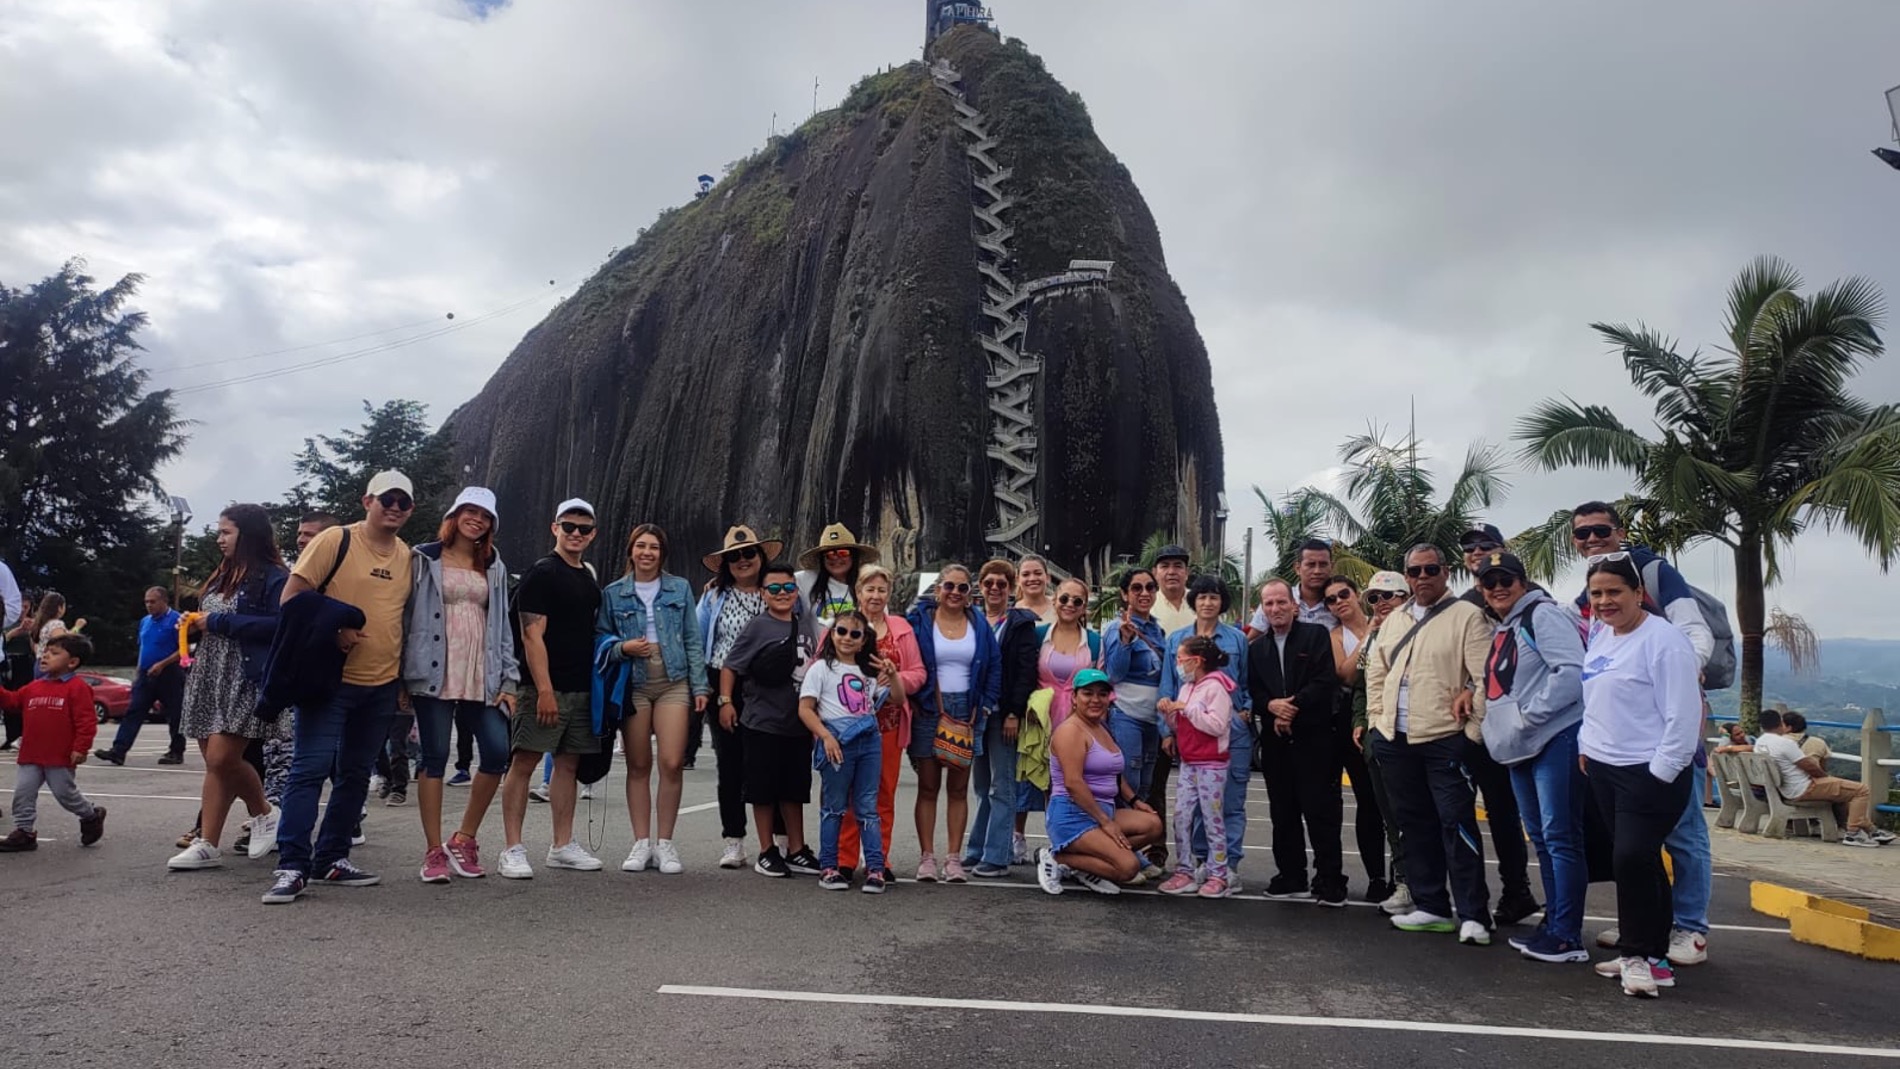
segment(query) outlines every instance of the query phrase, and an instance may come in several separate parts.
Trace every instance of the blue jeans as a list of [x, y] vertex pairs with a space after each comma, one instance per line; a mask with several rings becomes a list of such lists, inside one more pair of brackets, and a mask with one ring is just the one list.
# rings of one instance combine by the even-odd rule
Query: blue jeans
[[[352, 831], [359, 819], [366, 796], [370, 772], [384, 745], [396, 708], [398, 681], [373, 686], [343, 684], [326, 705], [296, 710], [292, 763], [280, 805], [282, 812], [278, 833], [279, 869], [295, 871], [318, 878], [336, 861], [348, 858]], [[313, 848], [311, 838], [316, 827], [319, 796], [334, 771], [337, 778]]]
[[1706, 789], [1707, 767], [1691, 763], [1693, 782], [1690, 804], [1665, 840], [1665, 848], [1670, 855], [1674, 878], [1672, 889], [1673, 927], [1701, 934], [1709, 932], [1708, 909], [1712, 888], [1712, 859], [1710, 839], [1701, 801]]
[[982, 747], [973, 762], [972, 785], [978, 804], [964, 852], [964, 864], [984, 863], [1008, 868], [1013, 858], [1014, 819], [1018, 792], [1016, 777], [1017, 754], [1016, 743], [1003, 737], [1003, 715], [990, 716], [984, 731]]
[[1581, 926], [1588, 879], [1583, 840], [1589, 784], [1577, 765], [1579, 724], [1556, 735], [1537, 756], [1508, 768], [1522, 820], [1538, 859], [1546, 905], [1543, 927], [1556, 937], [1570, 944], [1582, 944]]
[[1146, 797], [1159, 748], [1159, 722], [1144, 722], [1128, 716], [1116, 708], [1111, 707], [1108, 722], [1111, 735], [1122, 752], [1124, 760], [1123, 777], [1130, 786], [1135, 797]]
[[842, 762], [836, 769], [827, 761], [820, 765], [820, 803], [821, 811], [819, 863], [821, 869], [837, 868], [839, 855], [839, 837], [847, 804], [858, 822], [866, 872], [880, 873], [886, 865], [883, 850], [880, 819], [877, 810], [877, 796], [881, 772], [882, 738], [877, 730], [862, 733], [842, 746]]
[[480, 758], [477, 770], [483, 774], [500, 776], [508, 770], [511, 757], [510, 724], [506, 715], [499, 708], [474, 701], [448, 701], [422, 696], [412, 696], [421, 750], [421, 763], [417, 777], [442, 778], [446, 771], [453, 727], [459, 723], [463, 731], [474, 735]]
[[[1227, 843], [1227, 863], [1230, 873], [1235, 871], [1244, 853], [1243, 845], [1246, 827], [1245, 806], [1251, 771], [1253, 732], [1247, 717], [1237, 716], [1230, 723], [1229, 762], [1224, 788], [1222, 814]], [[1191, 848], [1195, 856], [1205, 858], [1208, 854], [1205, 829], [1197, 813], [1192, 822]]]

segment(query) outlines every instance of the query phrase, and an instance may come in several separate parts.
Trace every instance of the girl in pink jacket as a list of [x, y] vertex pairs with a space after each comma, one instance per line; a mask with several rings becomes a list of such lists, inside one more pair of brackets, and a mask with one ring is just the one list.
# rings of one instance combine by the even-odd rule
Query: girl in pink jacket
[[[1181, 644], [1175, 661], [1182, 684], [1178, 698], [1159, 701], [1156, 708], [1170, 719], [1179, 770], [1174, 818], [1177, 870], [1158, 888], [1163, 894], [1180, 895], [1198, 893], [1202, 898], [1222, 898], [1230, 893], [1226, 838], [1222, 812], [1223, 794], [1229, 767], [1228, 752], [1234, 682], [1223, 670], [1229, 659], [1212, 637], [1194, 635]], [[1195, 880], [1196, 861], [1191, 844], [1192, 820], [1198, 809], [1205, 828], [1210, 856], [1205, 859], [1205, 882]]]

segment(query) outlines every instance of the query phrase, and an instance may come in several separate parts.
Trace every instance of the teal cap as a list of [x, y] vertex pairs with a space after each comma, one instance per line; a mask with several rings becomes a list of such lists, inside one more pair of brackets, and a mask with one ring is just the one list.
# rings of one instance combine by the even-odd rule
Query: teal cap
[[1099, 669], [1091, 668], [1079, 670], [1073, 677], [1071, 682], [1072, 688], [1078, 690], [1088, 686], [1095, 685], [1112, 686], [1111, 680], [1105, 672]]

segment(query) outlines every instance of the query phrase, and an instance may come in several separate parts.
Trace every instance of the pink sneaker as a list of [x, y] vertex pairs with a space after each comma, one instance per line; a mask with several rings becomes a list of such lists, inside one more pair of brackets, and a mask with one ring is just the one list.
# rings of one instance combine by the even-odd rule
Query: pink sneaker
[[1192, 873], [1177, 871], [1159, 886], [1158, 892], [1169, 895], [1180, 895], [1191, 894], [1197, 891], [1200, 886], [1194, 879]]
[[446, 845], [449, 866], [457, 876], [470, 879], [483, 877], [485, 873], [479, 862], [479, 847], [476, 839], [468, 838], [459, 840], [452, 838]]
[[1224, 898], [1230, 894], [1228, 882], [1218, 877], [1206, 879], [1199, 889], [1199, 896], [1205, 898]]
[[942, 870], [942, 880], [946, 883], [962, 883], [967, 882], [966, 872], [960, 860], [953, 857], [945, 860]]
[[427, 883], [440, 883], [445, 884], [451, 882], [451, 875], [449, 854], [445, 849], [438, 847], [427, 852], [420, 874], [421, 881]]
[[936, 860], [932, 855], [925, 855], [920, 862], [916, 871], [915, 878], [916, 882], [936, 882], [938, 878], [938, 870]]

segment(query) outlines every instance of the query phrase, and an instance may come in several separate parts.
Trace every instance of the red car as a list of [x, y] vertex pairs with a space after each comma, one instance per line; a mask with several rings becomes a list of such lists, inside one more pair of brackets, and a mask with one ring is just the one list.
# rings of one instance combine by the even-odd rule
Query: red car
[[91, 688], [94, 699], [94, 710], [100, 723], [122, 719], [128, 710], [131, 694], [131, 684], [123, 679], [81, 671], [78, 676]]

